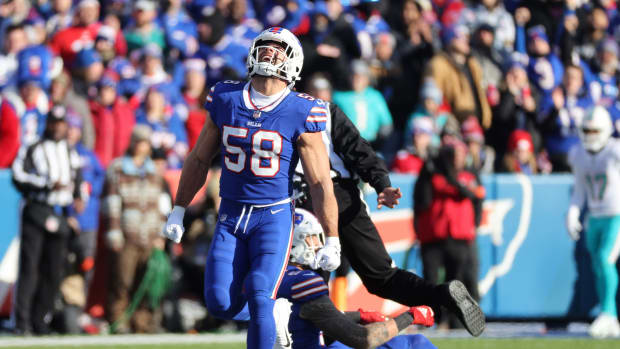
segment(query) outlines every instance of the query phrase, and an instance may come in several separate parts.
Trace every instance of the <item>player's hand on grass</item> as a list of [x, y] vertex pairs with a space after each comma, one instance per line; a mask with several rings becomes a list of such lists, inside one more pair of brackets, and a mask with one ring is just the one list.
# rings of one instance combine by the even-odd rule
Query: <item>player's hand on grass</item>
[[412, 324], [422, 325], [428, 327], [433, 326], [434, 322], [434, 311], [428, 306], [424, 305], [422, 306], [410, 307], [409, 312], [414, 318]]
[[162, 230], [161, 235], [177, 243], [180, 242], [184, 232], [183, 222], [183, 218], [185, 210], [182, 206], [174, 206], [173, 210], [168, 217], [166, 224]]
[[399, 199], [403, 196], [399, 188], [387, 187], [378, 195], [377, 200], [377, 208], [379, 209], [384, 206], [391, 208], [399, 204]]
[[389, 320], [389, 318], [381, 313], [380, 312], [370, 311], [366, 311], [359, 307], [358, 311], [360, 314], [360, 322], [363, 324], [367, 324], [379, 322], [384, 322]]
[[318, 251], [317, 251], [313, 267], [311, 268], [316, 269], [322, 269], [330, 272], [336, 270], [340, 264], [341, 260], [340, 253], [341, 255], [341, 249], [340, 242], [338, 237], [327, 237], [326, 240], [325, 246]]
[[579, 219], [580, 213], [580, 209], [576, 206], [572, 205], [569, 209], [567, 213], [566, 220], [566, 225], [568, 232], [570, 238], [574, 240], [578, 240], [580, 236], [580, 232], [581, 232], [583, 228], [581, 223]]

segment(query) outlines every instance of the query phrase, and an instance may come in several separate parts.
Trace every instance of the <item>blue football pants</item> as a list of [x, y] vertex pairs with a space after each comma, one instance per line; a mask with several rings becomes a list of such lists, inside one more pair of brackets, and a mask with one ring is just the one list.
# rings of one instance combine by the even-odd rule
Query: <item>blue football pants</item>
[[275, 342], [275, 324], [273, 316], [273, 308], [277, 291], [287, 266], [292, 238], [294, 206], [291, 202], [267, 207], [258, 207], [223, 199], [220, 206], [218, 221], [206, 263], [205, 276], [205, 297], [207, 308], [212, 315], [225, 319], [250, 320], [247, 341], [247, 348], [272, 349]]

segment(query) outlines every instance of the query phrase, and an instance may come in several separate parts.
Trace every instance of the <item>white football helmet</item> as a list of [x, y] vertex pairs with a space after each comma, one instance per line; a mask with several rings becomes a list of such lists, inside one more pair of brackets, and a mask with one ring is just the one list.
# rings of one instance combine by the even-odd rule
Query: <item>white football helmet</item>
[[591, 152], [598, 152], [606, 145], [613, 132], [612, 124], [610, 116], [607, 110], [601, 106], [596, 106], [589, 111], [584, 118], [580, 127], [579, 134], [585, 149]]
[[[282, 27], [273, 27], [267, 29], [262, 32], [253, 40], [246, 63], [250, 78], [256, 74], [263, 76], [272, 76], [280, 78], [287, 81], [292, 85], [295, 81], [299, 80], [304, 58], [302, 48], [300, 43], [296, 36], [288, 30]], [[275, 42], [283, 46], [284, 50], [280, 52], [287, 57], [283, 62], [277, 64], [272, 60], [268, 62], [259, 62], [259, 53], [262, 48], [266, 48], [268, 42]]]
[[[310, 266], [314, 263], [316, 255], [315, 251], [323, 246], [325, 242], [323, 229], [317, 218], [310, 212], [300, 208], [296, 208], [294, 218], [294, 229], [293, 238], [290, 255], [290, 261], [298, 264]], [[305, 239], [310, 236], [318, 236], [320, 244], [308, 243]]]

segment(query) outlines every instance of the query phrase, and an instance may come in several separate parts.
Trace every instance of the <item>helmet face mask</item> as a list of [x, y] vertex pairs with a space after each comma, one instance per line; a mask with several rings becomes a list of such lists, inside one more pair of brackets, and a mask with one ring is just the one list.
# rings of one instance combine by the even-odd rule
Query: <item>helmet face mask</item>
[[585, 149], [590, 152], [598, 152], [604, 148], [612, 134], [612, 126], [609, 114], [605, 108], [600, 106], [596, 106], [585, 117], [579, 130], [579, 135]]
[[311, 266], [315, 259], [317, 250], [323, 247], [325, 239], [322, 227], [315, 216], [307, 210], [297, 208], [295, 210], [293, 239], [289, 261], [306, 266]]
[[[303, 53], [300, 42], [291, 32], [284, 28], [278, 27], [274, 27], [261, 32], [253, 41], [246, 63], [250, 77], [257, 75], [280, 78], [292, 84], [299, 79], [303, 63]], [[265, 56], [267, 56], [271, 51], [271, 59], [265, 60]]]

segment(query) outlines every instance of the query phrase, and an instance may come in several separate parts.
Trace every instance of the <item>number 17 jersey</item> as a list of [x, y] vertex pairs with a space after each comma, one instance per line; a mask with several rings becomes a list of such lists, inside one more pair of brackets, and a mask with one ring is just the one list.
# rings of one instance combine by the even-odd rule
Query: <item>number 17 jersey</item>
[[[590, 153], [580, 144], [573, 147], [569, 153], [569, 163], [571, 164], [575, 178], [575, 192], [581, 191], [581, 195], [577, 195], [577, 197], [583, 197], [587, 200], [589, 213], [592, 217], [599, 217], [620, 215], [620, 140], [611, 138], [602, 150], [596, 153]], [[580, 207], [583, 203], [581, 202], [575, 202]]]
[[327, 117], [326, 105], [323, 101], [302, 93], [287, 90], [279, 101], [258, 111], [250, 98], [250, 84], [237, 81], [225, 81], [214, 86], [207, 97], [205, 108], [209, 111], [211, 118], [220, 130], [222, 171], [220, 183], [220, 194], [222, 198], [255, 205], [264, 205], [274, 203], [291, 197], [293, 193], [292, 184], [292, 177], [299, 158], [297, 147], [297, 141], [300, 135], [306, 132], [322, 132], [325, 128]]

